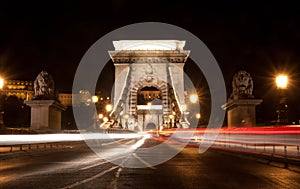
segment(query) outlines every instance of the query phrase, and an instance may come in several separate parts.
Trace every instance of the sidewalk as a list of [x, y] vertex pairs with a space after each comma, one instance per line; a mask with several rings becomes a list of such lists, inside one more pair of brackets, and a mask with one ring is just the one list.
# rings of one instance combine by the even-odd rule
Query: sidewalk
[[0, 160], [14, 158], [22, 156], [27, 155], [38, 152], [48, 152], [56, 150], [60, 150], [75, 149], [85, 147], [87, 147], [86, 143], [84, 141], [80, 141], [78, 142], [58, 143], [37, 144], [35, 144], [17, 145], [13, 146], [0, 146]]

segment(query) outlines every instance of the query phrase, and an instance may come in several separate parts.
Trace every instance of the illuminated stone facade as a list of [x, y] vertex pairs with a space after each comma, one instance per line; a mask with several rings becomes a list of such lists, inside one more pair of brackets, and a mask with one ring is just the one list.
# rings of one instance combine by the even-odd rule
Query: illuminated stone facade
[[73, 95], [69, 93], [59, 93], [58, 96], [58, 98], [61, 104], [63, 104], [65, 106], [71, 106], [72, 104]]
[[12, 80], [7, 80], [4, 85], [3, 92], [4, 95], [9, 96], [16, 96], [21, 99], [26, 100], [31, 100], [34, 96], [33, 81]]
[[[182, 112], [181, 107], [185, 102], [184, 89], [184, 75], [183, 68], [190, 51], [183, 49], [186, 41], [170, 40], [123, 40], [119, 41], [113, 41], [115, 51], [109, 51], [110, 56], [114, 64], [115, 68], [114, 105], [114, 109], [111, 115], [117, 120], [122, 123], [122, 126], [132, 130], [140, 131], [145, 130], [156, 129], [168, 122], [181, 121]], [[148, 98], [152, 101], [160, 101], [159, 105], [151, 106], [147, 107], [143, 104], [139, 104], [139, 95], [143, 95], [146, 100]], [[174, 120], [170, 120], [170, 115], [175, 112]], [[155, 88], [156, 90], [142, 90], [145, 88]]]

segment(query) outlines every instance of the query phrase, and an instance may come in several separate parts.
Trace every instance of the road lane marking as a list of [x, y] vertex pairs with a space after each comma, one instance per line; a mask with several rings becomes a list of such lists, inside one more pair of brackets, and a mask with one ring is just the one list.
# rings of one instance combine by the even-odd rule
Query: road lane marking
[[131, 155], [132, 154], [126, 154], [128, 155], [118, 157], [110, 160], [110, 161], [105, 160], [104, 162], [99, 162], [101, 163], [91, 165], [86, 167], [81, 168], [80, 170], [84, 170], [88, 169], [101, 165], [108, 163], [112, 163], [114, 161], [119, 159], [124, 158]]
[[117, 189], [117, 180], [118, 180], [120, 176], [120, 172], [122, 171], [122, 167], [119, 167], [119, 168], [116, 173], [114, 178], [111, 182], [110, 185], [106, 188], [109, 189]]
[[117, 180], [119, 179], [121, 171], [124, 169], [122, 168], [124, 163], [126, 162], [132, 154], [130, 154], [130, 156], [128, 154], [127, 158], [122, 161], [119, 168], [116, 173], [114, 178], [111, 182], [108, 188], [109, 189], [117, 189]]
[[111, 145], [114, 144], [118, 144], [124, 141], [128, 140], [130, 139], [124, 138], [126, 139], [122, 139], [111, 142], [106, 143], [102, 143], [101, 146]]
[[137, 155], [135, 154], [137, 153], [133, 153], [133, 156], [137, 159], [142, 163], [148, 167], [152, 169], [156, 169], [154, 166], [147, 162]]
[[118, 168], [120, 166], [113, 166], [115, 167], [111, 167], [111, 168], [104, 171], [93, 176], [83, 180], [79, 181], [76, 182], [70, 185], [60, 188], [61, 189], [70, 189], [86, 183], [93, 180], [106, 174], [107, 173], [108, 173]]
[[117, 141], [106, 143], [104, 143], [100, 146], [104, 147], [112, 145], [116, 145], [120, 146], [127, 147], [133, 144], [133, 145], [140, 139], [129, 139], [131, 140], [127, 139], [122, 139]]

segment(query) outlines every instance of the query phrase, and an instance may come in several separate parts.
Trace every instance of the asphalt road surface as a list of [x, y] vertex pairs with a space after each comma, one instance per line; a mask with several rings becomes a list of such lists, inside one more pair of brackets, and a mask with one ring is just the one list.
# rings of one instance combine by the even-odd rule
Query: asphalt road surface
[[[9, 188], [14, 189], [36, 189], [41, 188], [45, 189], [49, 188], [58, 189], [101, 188], [122, 189], [141, 188], [145, 189], [152, 188], [158, 189], [159, 188], [220, 188], [224, 189], [229, 188], [281, 188], [300, 188], [300, 173], [295, 170], [290, 170], [249, 157], [234, 155], [220, 151], [210, 150], [200, 155], [197, 148], [185, 147], [178, 155], [166, 162], [157, 166], [153, 166], [145, 160], [148, 155], [144, 150], [144, 154], [137, 156], [134, 151], [125, 151], [117, 147], [115, 143], [102, 146], [98, 154], [103, 154], [102, 158], [98, 156], [86, 146], [77, 147], [70, 149], [64, 149], [48, 151], [41, 151], [25, 153], [17, 157], [0, 160], [0, 188], [3, 189]], [[125, 166], [137, 161], [149, 167], [146, 168], [127, 168]], [[153, 146], [159, 143], [148, 138], [139, 148]], [[122, 142], [130, 147], [138, 142], [137, 140], [127, 140]], [[117, 165], [109, 162], [104, 159], [114, 159]], [[153, 156], [160, 157], [159, 153]], [[122, 151], [123, 154], [118, 153]]]

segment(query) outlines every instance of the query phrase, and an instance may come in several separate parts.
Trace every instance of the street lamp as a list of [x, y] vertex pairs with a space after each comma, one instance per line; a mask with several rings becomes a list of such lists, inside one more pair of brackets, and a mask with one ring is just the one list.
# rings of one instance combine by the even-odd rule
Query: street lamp
[[96, 96], [92, 96], [92, 101], [93, 103], [97, 103], [98, 101], [98, 97]]
[[198, 96], [195, 94], [191, 94], [190, 97], [190, 102], [194, 104], [195, 103], [198, 101]]
[[278, 89], [286, 89], [287, 87], [288, 80], [288, 76], [284, 75], [278, 75], [276, 78], [276, 84]]
[[277, 112], [277, 125], [288, 122], [288, 112], [287, 97], [285, 93], [286, 90], [288, 85], [288, 76], [283, 74], [279, 74], [281, 75], [276, 76], [276, 84], [279, 94], [279, 101], [278, 108], [276, 112]]
[[107, 112], [113, 111], [112, 110], [112, 105], [111, 104], [107, 104], [105, 108]]
[[0, 78], [0, 89], [3, 89], [4, 84], [4, 80], [1, 76]]

